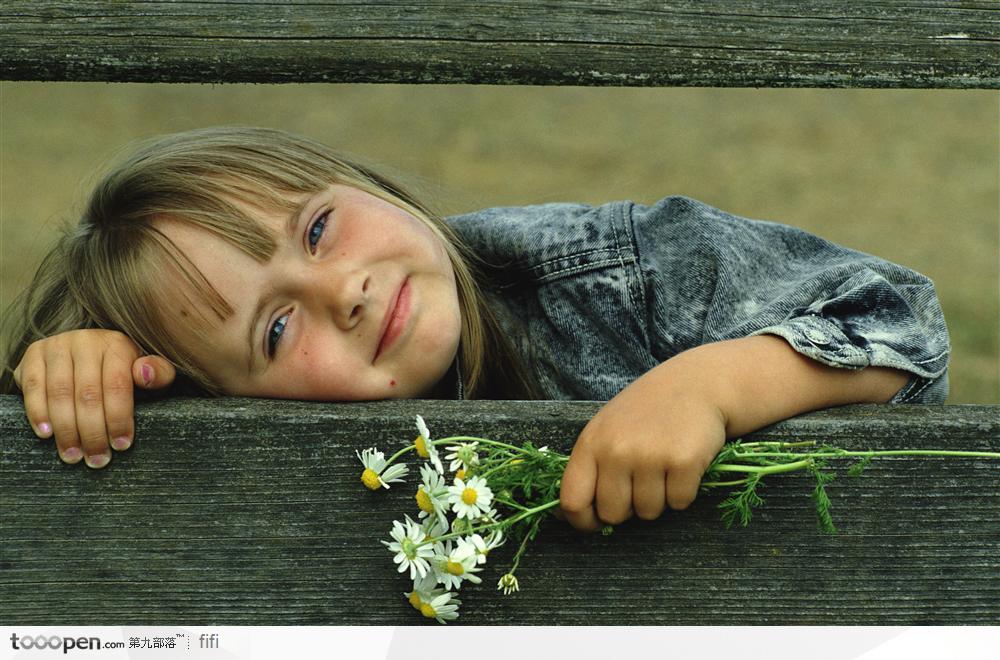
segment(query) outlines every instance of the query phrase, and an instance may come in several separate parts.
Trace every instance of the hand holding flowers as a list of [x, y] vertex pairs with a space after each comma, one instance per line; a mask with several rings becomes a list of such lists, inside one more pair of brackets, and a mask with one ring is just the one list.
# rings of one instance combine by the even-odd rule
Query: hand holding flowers
[[654, 370], [637, 380], [604, 405], [580, 433], [565, 471], [560, 494], [562, 512], [568, 522], [578, 529], [592, 532], [608, 524], [620, 524], [634, 515], [647, 520], [658, 519], [668, 505], [673, 510], [684, 510], [695, 500], [704, 471], [722, 448], [726, 438], [725, 417], [712, 398], [691, 381], [663, 382], [662, 374]]

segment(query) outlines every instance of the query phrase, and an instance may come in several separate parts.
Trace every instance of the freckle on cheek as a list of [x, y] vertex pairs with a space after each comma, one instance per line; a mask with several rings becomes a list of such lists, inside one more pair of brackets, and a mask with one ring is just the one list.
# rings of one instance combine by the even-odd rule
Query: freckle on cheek
[[396, 381], [395, 379], [391, 379], [389, 383], [390, 387], [394, 387], [396, 385]]

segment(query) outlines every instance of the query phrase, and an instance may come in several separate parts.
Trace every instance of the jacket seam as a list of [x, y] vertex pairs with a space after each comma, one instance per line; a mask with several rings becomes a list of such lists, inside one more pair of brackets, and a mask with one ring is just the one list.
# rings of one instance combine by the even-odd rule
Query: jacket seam
[[902, 395], [900, 399], [900, 403], [903, 403], [917, 397], [920, 394], [931, 385], [934, 381], [934, 379], [924, 379], [925, 381], [919, 388], [912, 392], [908, 392]]
[[913, 364], [925, 364], [929, 362], [934, 362], [949, 354], [950, 349], [946, 349], [934, 357], [919, 361], [913, 360], [909, 361]]
[[557, 256], [529, 266], [524, 270], [528, 271], [545, 270], [548, 266], [559, 262], [577, 258], [582, 258], [603, 253], [607, 253], [613, 256], [616, 254], [616, 250], [612, 248], [596, 248], [588, 250], [564, 255]]
[[[626, 288], [633, 307], [632, 314], [639, 315], [645, 311], [645, 302], [643, 292], [644, 287], [640, 286], [640, 297], [636, 298], [636, 283], [642, 283], [641, 273], [630, 273], [628, 266], [638, 264], [638, 258], [634, 239], [629, 235], [630, 217], [626, 217], [626, 203], [620, 203], [613, 208], [617, 218], [621, 225], [621, 230], [624, 234], [624, 246], [619, 240], [616, 224], [613, 219], [612, 228], [618, 252], [619, 260], [622, 270], [626, 277]], [[623, 251], [628, 249], [628, 260], [624, 259]]]
[[[586, 271], [599, 269], [617, 265], [620, 263], [618, 259], [606, 259], [602, 261], [593, 261], [575, 266], [570, 266], [541, 275], [533, 277], [533, 283], [538, 285], [545, 284], [555, 281], [564, 276]], [[494, 287], [500, 291], [522, 286], [525, 282], [514, 282], [506, 284]]]

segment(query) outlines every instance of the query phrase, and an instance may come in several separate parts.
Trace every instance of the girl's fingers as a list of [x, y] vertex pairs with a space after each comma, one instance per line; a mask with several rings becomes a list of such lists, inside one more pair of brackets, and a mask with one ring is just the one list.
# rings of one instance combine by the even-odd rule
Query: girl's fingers
[[77, 463], [84, 458], [77, 431], [73, 362], [68, 347], [53, 347], [45, 354], [45, 392], [47, 409], [60, 458], [67, 463]]
[[105, 416], [105, 397], [103, 379], [103, 367], [104, 355], [102, 351], [83, 350], [73, 352], [74, 388], [74, 399], [77, 429], [86, 464], [93, 468], [103, 468], [110, 460], [109, 438]]
[[585, 531], [595, 531], [600, 528], [601, 524], [597, 517], [593, 504], [595, 496], [597, 477], [597, 466], [592, 457], [574, 451], [569, 460], [563, 474], [560, 490], [560, 508], [565, 518], [573, 527]]
[[637, 517], [646, 520], [654, 520], [661, 515], [665, 507], [665, 496], [666, 480], [662, 470], [635, 472], [632, 478], [632, 498], [633, 508]]
[[44, 439], [52, 436], [52, 431], [46, 398], [45, 371], [44, 359], [40, 356], [26, 356], [14, 371], [15, 382], [22, 392], [26, 416], [36, 435], [40, 438]]
[[667, 504], [674, 510], [684, 510], [693, 502], [697, 495], [703, 474], [693, 469], [675, 469], [670, 471], [666, 484], [666, 494]]
[[174, 381], [176, 374], [175, 368], [170, 362], [159, 356], [142, 356], [132, 362], [132, 377], [136, 386], [149, 390], [161, 389], [167, 387]]
[[613, 525], [619, 524], [629, 519], [632, 514], [632, 475], [630, 471], [622, 469], [610, 469], [599, 474], [596, 492], [596, 509], [598, 518], [605, 523]]
[[117, 352], [109, 351], [104, 356], [102, 367], [102, 378], [104, 397], [104, 408], [105, 422], [109, 441], [112, 448], [121, 451], [129, 448], [134, 438], [134, 391], [131, 370], [134, 359], [133, 354], [121, 355]]

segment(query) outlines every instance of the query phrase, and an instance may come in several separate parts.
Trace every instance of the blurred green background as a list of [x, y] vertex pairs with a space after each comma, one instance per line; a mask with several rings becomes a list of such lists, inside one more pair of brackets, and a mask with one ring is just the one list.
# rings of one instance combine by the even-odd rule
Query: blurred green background
[[922, 272], [934, 280], [949, 324], [953, 348], [950, 403], [998, 403], [1000, 397], [1000, 95], [996, 91], [667, 89], [361, 85], [198, 85], [31, 83], [2, 82], [0, 86], [0, 300], [4, 308], [25, 284], [63, 221], [74, 220], [98, 168], [133, 138], [209, 125], [232, 123], [270, 126], [308, 135], [342, 150], [389, 166], [440, 212], [450, 214], [493, 205], [565, 201], [598, 203], [621, 198], [649, 203], [669, 194], [685, 194], [740, 215], [792, 224], [861, 251], [873, 253]]

